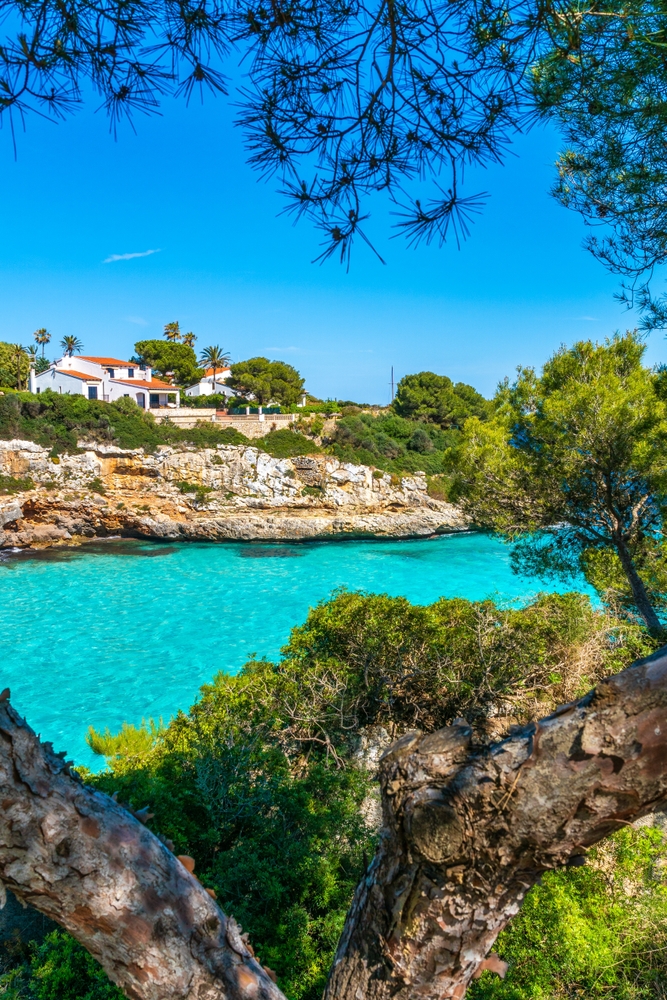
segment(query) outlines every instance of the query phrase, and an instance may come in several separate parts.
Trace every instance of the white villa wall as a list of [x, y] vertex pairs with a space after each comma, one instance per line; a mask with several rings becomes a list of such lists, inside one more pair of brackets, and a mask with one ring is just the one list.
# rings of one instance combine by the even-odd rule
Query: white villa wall
[[[34, 377], [35, 389], [41, 391], [48, 389], [58, 393], [88, 395], [88, 382], [67, 374], [64, 370], [52, 368], [39, 374]], [[90, 385], [98, 386], [98, 395], [101, 399], [102, 391], [102, 382], [96, 381], [92, 375]]]
[[[48, 389], [65, 394], [80, 394], [87, 397], [89, 385], [97, 387], [97, 399], [107, 402], [114, 402], [124, 397], [129, 397], [144, 409], [151, 409], [151, 396], [158, 398], [158, 408], [178, 408], [180, 400], [178, 390], [151, 386], [152, 372], [149, 367], [142, 371], [137, 365], [134, 369], [135, 378], [128, 378], [128, 366], [106, 366], [77, 356], [73, 357], [66, 356], [56, 361], [54, 366], [38, 375], [31, 371], [30, 378], [30, 391], [42, 391]], [[68, 370], [90, 376], [90, 382], [68, 374]], [[108, 368], [112, 368], [116, 377], [110, 378]], [[118, 381], [119, 377], [127, 380]]]
[[104, 370], [99, 364], [85, 360], [79, 357], [71, 357], [67, 355], [55, 362], [57, 369], [62, 370], [73, 370], [85, 374], [89, 374], [94, 377], [102, 378]]
[[206, 378], [185, 390], [186, 396], [197, 397], [207, 395], [214, 393], [222, 394], [228, 397], [232, 397], [234, 393], [230, 387], [220, 382], [213, 383], [212, 378]]

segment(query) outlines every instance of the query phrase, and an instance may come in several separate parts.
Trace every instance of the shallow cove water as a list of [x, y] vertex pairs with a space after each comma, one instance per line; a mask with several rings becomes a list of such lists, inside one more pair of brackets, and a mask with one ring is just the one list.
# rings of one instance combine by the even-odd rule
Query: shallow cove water
[[429, 604], [442, 596], [527, 602], [541, 589], [551, 591], [568, 589], [515, 576], [510, 569], [508, 548], [495, 538], [469, 532], [427, 540], [334, 542], [287, 544], [167, 544], [116, 542], [14, 555], [0, 562], [0, 688], [10, 686], [13, 704], [35, 730], [79, 763], [98, 769], [102, 761], [85, 744], [86, 727], [118, 729], [123, 721], [138, 723], [144, 718], [165, 718], [194, 702], [199, 687], [220, 671], [234, 673], [253, 655], [276, 658], [292, 627], [303, 622], [309, 609], [339, 587], [406, 596], [412, 603]]

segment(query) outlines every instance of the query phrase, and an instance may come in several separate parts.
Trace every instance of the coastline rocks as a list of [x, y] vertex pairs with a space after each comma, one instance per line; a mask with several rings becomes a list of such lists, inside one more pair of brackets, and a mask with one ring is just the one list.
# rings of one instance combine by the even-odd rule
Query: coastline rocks
[[332, 537], [418, 537], [467, 529], [466, 521], [455, 507], [429, 497], [424, 475], [398, 477], [322, 455], [277, 459], [253, 447], [224, 445], [213, 449], [159, 448], [155, 454], [144, 454], [143, 449], [125, 450], [113, 446], [79, 442], [79, 454], [51, 458], [47, 449], [26, 440], [0, 441], [0, 474], [32, 480], [35, 488], [0, 500], [0, 548], [77, 544], [86, 539], [114, 536], [199, 540], [293, 540]]

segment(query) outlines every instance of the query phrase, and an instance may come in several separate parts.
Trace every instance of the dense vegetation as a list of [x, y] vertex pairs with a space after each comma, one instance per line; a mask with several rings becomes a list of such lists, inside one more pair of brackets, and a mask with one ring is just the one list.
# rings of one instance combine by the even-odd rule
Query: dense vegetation
[[401, 378], [392, 406], [380, 413], [364, 412], [361, 407], [341, 406], [342, 418], [338, 421], [329, 442], [333, 453], [342, 460], [375, 466], [394, 473], [423, 471], [432, 476], [448, 473], [461, 440], [461, 432], [467, 419], [473, 416], [484, 421], [492, 410], [492, 404], [486, 400], [471, 386], [461, 383], [454, 383], [448, 378], [429, 371]]
[[538, 373], [532, 369], [521, 369], [515, 381], [502, 383], [495, 398], [493, 417], [485, 422], [473, 417], [467, 421], [456, 461], [457, 486], [453, 494], [479, 525], [495, 530], [514, 543], [513, 558], [516, 569], [525, 574], [571, 580], [583, 571], [595, 585], [641, 617], [649, 629], [660, 635], [663, 627], [657, 612], [664, 614], [667, 567], [663, 527], [667, 513], [667, 409], [664, 371], [655, 371], [642, 364], [646, 346], [636, 334], [616, 335], [601, 345], [586, 341], [559, 349]]
[[25, 352], [17, 354], [17, 346], [6, 342], [0, 341], [0, 386], [6, 386], [14, 388], [18, 387], [18, 379], [19, 375], [24, 386], [26, 385], [29, 371], [29, 362], [27, 354]]
[[[342, 592], [311, 611], [304, 625], [294, 630], [279, 662], [251, 662], [236, 676], [218, 675], [187, 714], [182, 712], [167, 726], [124, 727], [118, 735], [90, 732], [90, 746], [107, 757], [108, 770], [86, 779], [137, 808], [149, 804], [155, 816], [151, 826], [197, 860], [197, 874], [249, 933], [262, 961], [276, 971], [289, 1000], [318, 1000], [352, 892], [374, 848], [376, 822], [372, 774], [373, 749], [407, 728], [435, 729], [463, 713], [481, 734], [499, 733], [585, 691], [597, 678], [652, 650], [655, 644], [640, 628], [592, 608], [587, 598], [577, 594], [545, 596], [523, 610], [455, 599], [419, 608], [400, 598]], [[591, 980], [604, 971], [599, 983], [627, 1000], [646, 996], [635, 987], [638, 958], [646, 948], [645, 920], [650, 906], [663, 913], [666, 893], [657, 859], [662, 850], [655, 832], [630, 832], [600, 853], [604, 866], [552, 875], [531, 895], [526, 912], [540, 916], [526, 939], [524, 923], [506, 932], [500, 948], [514, 962], [510, 978], [503, 986], [485, 978], [475, 987], [477, 997], [530, 998], [578, 996], [583, 982], [592, 996], [605, 995]], [[0, 989], [16, 1000], [110, 1000], [115, 994], [78, 947], [59, 933], [28, 954], [6, 958]], [[665, 959], [653, 954], [640, 985], [664, 973]], [[642, 910], [619, 903], [631, 879], [638, 889]], [[582, 960], [582, 940], [597, 964], [590, 967]], [[79, 993], [67, 984], [80, 977]]]
[[81, 439], [102, 443], [113, 443], [129, 449], [142, 447], [150, 453], [160, 445], [188, 444], [197, 447], [215, 447], [219, 444], [252, 444], [277, 457], [310, 453], [319, 450], [315, 443], [302, 435], [289, 431], [270, 432], [264, 439], [250, 441], [234, 429], [203, 422], [191, 429], [178, 428], [169, 423], [156, 423], [151, 413], [141, 410], [132, 400], [124, 398], [111, 403], [47, 391], [37, 396], [29, 393], [7, 392], [0, 397], [0, 439], [8, 440], [18, 438], [30, 440], [49, 448], [53, 456], [77, 452], [77, 441]]
[[135, 342], [135, 357], [131, 360], [150, 366], [156, 375], [163, 377], [173, 375], [175, 383], [186, 388], [198, 382], [204, 376], [204, 371], [198, 364], [194, 349], [189, 344], [154, 339]]
[[664, 870], [665, 852], [664, 831], [655, 828], [625, 829], [589, 851], [587, 866], [545, 874], [542, 885], [531, 890], [519, 914], [497, 940], [496, 950], [511, 965], [505, 981], [484, 972], [480, 981], [471, 985], [466, 1000], [568, 1000], [575, 997], [591, 1000], [661, 1000], [667, 993], [667, 883]]
[[228, 383], [241, 400], [246, 400], [250, 397], [260, 405], [268, 405], [272, 400], [282, 405], [292, 406], [298, 402], [303, 391], [304, 379], [294, 367], [284, 362], [272, 360], [259, 356], [232, 365]]
[[444, 430], [434, 424], [423, 421], [405, 419], [390, 412], [377, 415], [361, 412], [351, 414], [347, 408], [346, 414], [339, 419], [329, 442], [332, 453], [342, 461], [372, 466], [394, 473], [410, 473], [422, 471], [432, 476], [448, 471], [450, 457], [460, 438], [459, 430]]

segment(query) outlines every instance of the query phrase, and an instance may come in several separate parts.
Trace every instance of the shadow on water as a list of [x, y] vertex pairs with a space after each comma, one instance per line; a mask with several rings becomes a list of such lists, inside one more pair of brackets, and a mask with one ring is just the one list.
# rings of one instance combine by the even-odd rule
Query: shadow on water
[[279, 545], [260, 545], [250, 544], [238, 551], [238, 556], [242, 558], [299, 558], [304, 556], [305, 552], [302, 547], [298, 548], [293, 546]]
[[177, 547], [124, 539], [108, 539], [110, 540], [85, 543], [79, 546], [67, 547], [55, 547], [40, 549], [21, 549], [5, 550], [0, 552], [0, 566], [10, 567], [26, 561], [48, 563], [67, 563], [88, 555], [109, 554], [125, 557], [134, 557], [153, 558], [171, 555]]

